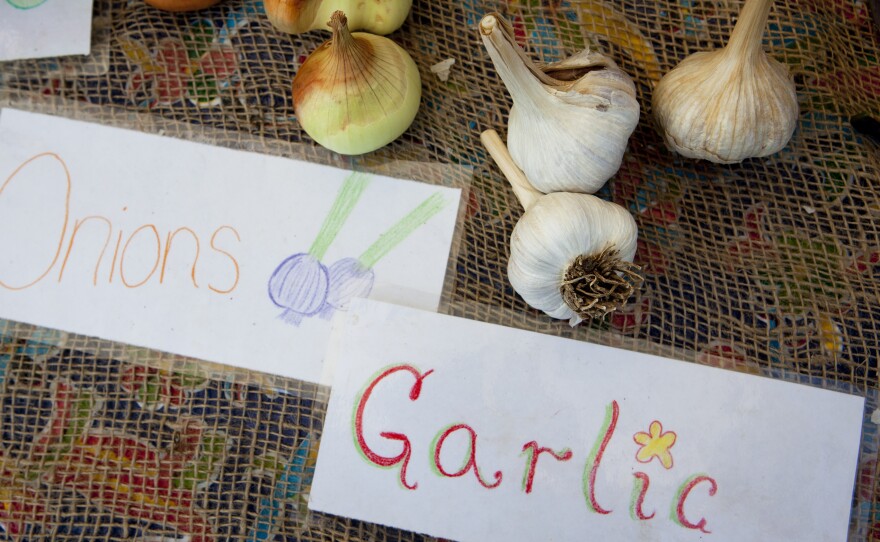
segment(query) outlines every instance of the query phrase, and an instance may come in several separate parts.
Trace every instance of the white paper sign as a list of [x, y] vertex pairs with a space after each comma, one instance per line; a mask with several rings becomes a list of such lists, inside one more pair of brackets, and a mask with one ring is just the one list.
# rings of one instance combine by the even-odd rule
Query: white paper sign
[[312, 509], [462, 541], [636, 540], [713, 541], [841, 541], [846, 539], [864, 403], [863, 398], [610, 348], [363, 300], [335, 322], [345, 327], [310, 500]]
[[0, 123], [0, 317], [311, 381], [319, 381], [333, 312], [346, 308], [350, 297], [366, 296], [436, 311], [443, 286], [460, 196], [458, 189], [361, 174], [308, 163], [238, 151], [13, 110], [3, 110]]
[[92, 11], [93, 0], [0, 0], [0, 61], [31, 58], [40, 58], [75, 54], [86, 55], [90, 50]]

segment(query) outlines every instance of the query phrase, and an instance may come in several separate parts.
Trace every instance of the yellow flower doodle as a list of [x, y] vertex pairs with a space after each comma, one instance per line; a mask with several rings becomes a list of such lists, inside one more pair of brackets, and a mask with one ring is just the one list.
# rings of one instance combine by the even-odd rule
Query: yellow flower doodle
[[636, 455], [637, 462], [648, 463], [654, 458], [658, 458], [664, 468], [669, 469], [673, 467], [673, 458], [670, 451], [676, 440], [676, 435], [673, 431], [663, 432], [663, 428], [660, 422], [655, 420], [650, 424], [648, 433], [642, 432], [637, 432], [633, 437], [634, 441], [641, 446]]

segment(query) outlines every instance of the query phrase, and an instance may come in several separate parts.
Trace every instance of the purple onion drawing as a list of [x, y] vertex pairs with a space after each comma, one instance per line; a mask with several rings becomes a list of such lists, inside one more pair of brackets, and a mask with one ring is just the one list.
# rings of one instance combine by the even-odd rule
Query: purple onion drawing
[[349, 257], [341, 259], [330, 266], [328, 270], [330, 288], [326, 297], [325, 303], [321, 310], [321, 316], [327, 319], [331, 318], [335, 311], [346, 308], [351, 299], [358, 297], [367, 297], [371, 292], [375, 278], [375, 274], [372, 268], [365, 268], [358, 259]]
[[346, 310], [350, 300], [356, 297], [368, 297], [372, 289], [375, 278], [373, 268], [376, 263], [444, 207], [445, 203], [440, 193], [435, 193], [425, 200], [402, 219], [386, 231], [357, 258], [344, 258], [329, 266], [329, 284], [325, 304], [320, 314], [324, 318], [330, 318], [336, 310]]
[[270, 298], [275, 305], [284, 309], [279, 318], [292, 325], [299, 325], [303, 318], [311, 316], [319, 312], [325, 304], [328, 292], [329, 282], [328, 269], [316, 258], [312, 255], [307, 253], [299, 253], [285, 259], [275, 270], [270, 279], [268, 288]]
[[327, 267], [320, 261], [341, 229], [369, 182], [368, 176], [354, 172], [344, 182], [309, 251], [292, 255], [281, 262], [272, 274], [268, 284], [268, 293], [271, 301], [277, 306], [284, 309], [279, 317], [287, 323], [298, 326], [304, 317], [311, 317], [320, 312], [324, 306], [329, 290], [329, 273]]
[[271, 301], [283, 311], [279, 317], [287, 323], [298, 326], [304, 318], [318, 315], [329, 319], [335, 311], [347, 309], [350, 300], [356, 297], [367, 297], [371, 293], [375, 279], [373, 268], [376, 263], [444, 207], [446, 203], [439, 192], [432, 195], [386, 231], [357, 258], [345, 257], [328, 267], [322, 263], [322, 258], [348, 218], [369, 182], [369, 178], [363, 174], [353, 173], [344, 182], [316, 238], [308, 252], [295, 254], [282, 261], [271, 275], [268, 285], [268, 293]]

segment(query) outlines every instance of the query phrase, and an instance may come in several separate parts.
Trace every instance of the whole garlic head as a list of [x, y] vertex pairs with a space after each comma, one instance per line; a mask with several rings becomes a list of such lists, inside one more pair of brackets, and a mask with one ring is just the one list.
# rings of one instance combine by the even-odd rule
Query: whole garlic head
[[587, 318], [600, 318], [622, 306], [643, 281], [638, 267], [632, 263], [636, 251], [638, 230], [634, 218], [623, 207], [588, 194], [562, 192], [543, 194], [535, 189], [513, 161], [506, 147], [494, 130], [487, 130], [481, 134], [481, 140], [510, 183], [525, 212], [515, 226], [511, 238], [508, 277], [513, 288], [530, 305], [555, 318], [568, 319], [572, 326]]
[[684, 156], [725, 164], [736, 163], [751, 157], [761, 157], [776, 153], [787, 145], [795, 129], [798, 117], [797, 97], [793, 81], [787, 67], [764, 53], [761, 42], [772, 0], [747, 0], [727, 46], [720, 50], [696, 53], [688, 57], [661, 79], [654, 91], [653, 111], [669, 148]]
[[514, 228], [511, 238], [508, 277], [515, 291], [531, 306], [542, 310], [551, 317], [570, 320], [573, 324], [589, 317], [601, 317], [627, 300], [634, 291], [631, 282], [621, 275], [631, 269], [626, 263], [633, 261], [637, 243], [637, 226], [629, 212], [621, 206], [587, 194], [565, 193], [551, 193], [539, 198], [523, 215]]
[[597, 191], [619, 169], [628, 141], [638, 122], [640, 110], [632, 80], [610, 59], [600, 54], [586, 50], [557, 63], [539, 67], [532, 62], [515, 42], [508, 24], [498, 14], [489, 14], [480, 23], [482, 39], [497, 71], [514, 101], [509, 116], [507, 144], [515, 162], [536, 189], [544, 193], [561, 191], [591, 193]]

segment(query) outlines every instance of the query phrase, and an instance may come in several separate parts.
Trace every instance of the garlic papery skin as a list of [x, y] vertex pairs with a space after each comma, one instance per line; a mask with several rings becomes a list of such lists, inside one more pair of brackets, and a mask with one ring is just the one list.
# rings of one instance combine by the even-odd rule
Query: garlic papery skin
[[638, 122], [640, 110], [632, 80], [608, 58], [600, 54], [586, 50], [560, 62], [539, 69], [516, 43], [508, 24], [496, 13], [484, 17], [480, 23], [482, 40], [497, 71], [514, 101], [509, 114], [507, 145], [515, 162], [536, 189], [544, 193], [560, 191], [594, 193], [619, 169], [628, 141]]
[[631, 214], [623, 207], [588, 194], [560, 192], [541, 195], [531, 187], [522, 172], [517, 170], [501, 140], [492, 129], [481, 134], [482, 141], [513, 187], [516, 195], [526, 210], [515, 226], [511, 235], [508, 277], [515, 291], [531, 306], [541, 310], [553, 318], [566, 319], [574, 326], [585, 319], [600, 318], [622, 306], [642, 283], [638, 267], [632, 263], [637, 247], [638, 228]]
[[726, 47], [716, 51], [695, 53], [684, 60], [660, 80], [653, 93], [653, 112], [669, 148], [685, 157], [703, 159], [722, 164], [738, 163], [747, 158], [768, 156], [784, 148], [792, 137], [798, 118], [798, 103], [794, 83], [787, 67], [769, 56], [762, 50], [762, 37], [773, 0], [747, 0]]
[[275, 28], [287, 33], [296, 34], [319, 29], [330, 29], [329, 20], [335, 11], [342, 11], [347, 14], [349, 30], [364, 30], [375, 34], [386, 35], [399, 28], [405, 21], [411, 8], [412, 0], [372, 0], [368, 1], [358, 0], [264, 0], [264, 7], [268, 18]]
[[398, 137], [410, 126], [418, 111], [421, 94], [421, 82], [417, 66], [407, 52], [388, 38], [361, 32], [350, 33], [346, 25], [346, 16], [337, 10], [331, 17], [333, 36], [306, 59], [295, 76], [292, 89], [295, 112], [303, 129], [319, 144], [340, 154], [357, 155], [373, 151], [389, 143]]

